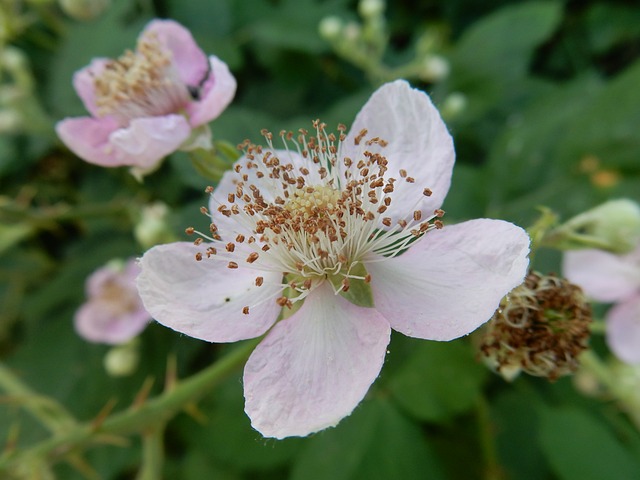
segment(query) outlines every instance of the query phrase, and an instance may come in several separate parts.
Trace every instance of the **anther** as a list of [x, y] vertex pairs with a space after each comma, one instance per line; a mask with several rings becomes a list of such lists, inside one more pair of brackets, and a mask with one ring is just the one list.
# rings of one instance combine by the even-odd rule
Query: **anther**
[[255, 252], [251, 252], [253, 253], [250, 253], [246, 260], [249, 263], [253, 263], [258, 259], [259, 255], [259, 254]]
[[188, 235], [193, 235], [195, 231], [196, 230], [192, 227], [188, 227], [185, 229], [185, 233]]
[[238, 264], [235, 262], [232, 261], [227, 264], [228, 268], [232, 269], [236, 269], [238, 268]]
[[235, 249], [235, 244], [231, 242], [229, 242], [226, 246], [225, 248], [227, 252], [233, 252]]
[[247, 306], [243, 307], [242, 312], [243, 314], [248, 315], [249, 313], [249, 308], [250, 307]]
[[430, 188], [425, 188], [423, 191], [423, 195], [428, 197], [432, 195], [432, 190], [428, 189]]
[[195, 258], [197, 261], [201, 261], [203, 258], [203, 256], [201, 252], [199, 252], [195, 254]]
[[259, 287], [262, 286], [264, 280], [263, 277], [259, 277], [261, 276], [257, 277], [256, 277], [255, 281], [255, 285]]

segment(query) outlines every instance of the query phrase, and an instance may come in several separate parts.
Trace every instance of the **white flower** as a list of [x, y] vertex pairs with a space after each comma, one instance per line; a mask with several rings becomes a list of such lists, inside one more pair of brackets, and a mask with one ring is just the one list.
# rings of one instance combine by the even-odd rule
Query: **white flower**
[[[268, 148], [245, 143], [245, 155], [225, 174], [211, 198], [211, 243], [181, 243], [158, 246], [143, 255], [138, 287], [146, 307], [160, 323], [196, 338], [216, 342], [231, 342], [267, 334], [249, 358], [244, 371], [245, 407], [255, 429], [270, 437], [302, 436], [334, 425], [353, 411], [381, 370], [392, 328], [409, 336], [434, 340], [450, 340], [469, 333], [491, 317], [504, 294], [522, 282], [527, 269], [528, 237], [522, 229], [504, 221], [481, 219], [442, 228], [440, 207], [450, 186], [454, 155], [452, 139], [428, 96], [400, 80], [380, 87], [360, 111], [349, 134], [330, 135], [319, 122], [313, 136], [302, 130], [299, 136], [283, 133], [287, 150], [274, 149], [271, 134], [265, 132]], [[284, 306], [287, 318], [277, 321]]]

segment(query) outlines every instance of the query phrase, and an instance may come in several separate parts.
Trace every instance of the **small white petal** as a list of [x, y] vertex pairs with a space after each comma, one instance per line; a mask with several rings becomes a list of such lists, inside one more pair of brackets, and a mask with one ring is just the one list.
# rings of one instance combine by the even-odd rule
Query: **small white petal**
[[[280, 310], [275, 298], [280, 290], [281, 275], [247, 268], [242, 264], [243, 260], [238, 258], [239, 269], [229, 269], [223, 261], [204, 258], [197, 262], [194, 255], [205, 250], [204, 246], [197, 247], [190, 243], [174, 243], [157, 246], [146, 252], [140, 261], [142, 271], [137, 280], [138, 289], [146, 309], [159, 323], [190, 336], [212, 342], [231, 342], [260, 336], [275, 322]], [[264, 277], [264, 284], [258, 288], [254, 283], [257, 276]], [[244, 306], [249, 306], [249, 314], [243, 314]]]
[[[359, 153], [363, 148], [354, 145], [354, 139], [363, 128], [368, 130], [367, 138], [378, 136], [389, 143], [384, 149], [373, 145], [365, 148], [373, 152], [379, 152], [388, 159], [388, 170], [384, 178], [397, 178], [392, 196], [392, 203], [384, 214], [394, 221], [410, 218], [416, 209], [421, 209], [424, 217], [431, 216], [434, 210], [440, 208], [449, 189], [455, 157], [452, 138], [438, 112], [427, 95], [423, 92], [412, 88], [406, 81], [399, 80], [384, 85], [375, 92], [358, 114], [343, 145], [342, 154], [357, 161]], [[408, 176], [415, 178], [415, 183], [409, 183], [398, 175], [401, 169], [406, 170]], [[428, 197], [423, 195], [424, 188], [429, 188], [433, 193]]]
[[615, 355], [621, 360], [630, 364], [640, 364], [640, 294], [622, 302], [611, 308], [606, 317], [606, 329], [607, 343]]
[[566, 278], [582, 288], [587, 296], [602, 302], [614, 302], [622, 300], [631, 296], [636, 292], [640, 291], [640, 248], [631, 254], [623, 255], [617, 255], [600, 250], [582, 250], [565, 252], [563, 260], [563, 272]]
[[390, 329], [386, 320], [373, 309], [358, 307], [335, 295], [328, 284], [324, 283], [310, 294], [301, 308], [291, 317], [276, 324], [255, 350], [246, 364], [244, 375], [245, 397], [245, 410], [251, 419], [253, 427], [267, 437], [282, 438], [292, 436], [303, 436], [337, 424], [344, 417], [350, 414], [364, 396], [381, 370], [390, 336]]
[[523, 281], [528, 265], [529, 237], [521, 228], [505, 221], [485, 219], [478, 219], [451, 226], [429, 232], [406, 252], [398, 257], [365, 265], [372, 278], [371, 283], [374, 294], [375, 308], [385, 316], [395, 330], [412, 337], [446, 341], [468, 334], [491, 318], [503, 296]]

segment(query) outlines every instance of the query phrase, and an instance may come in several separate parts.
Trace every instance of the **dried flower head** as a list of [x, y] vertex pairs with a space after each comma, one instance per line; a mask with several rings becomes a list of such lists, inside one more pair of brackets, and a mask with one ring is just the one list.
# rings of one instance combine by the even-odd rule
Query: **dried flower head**
[[503, 299], [499, 308], [485, 328], [480, 347], [483, 356], [499, 373], [509, 380], [515, 377], [521, 370], [532, 375], [546, 377], [552, 380], [573, 373], [578, 367], [577, 358], [580, 353], [587, 348], [590, 334], [589, 325], [592, 319], [590, 305], [579, 287], [562, 278], [552, 275], [543, 275], [536, 272], [530, 272], [522, 285], [518, 286]]

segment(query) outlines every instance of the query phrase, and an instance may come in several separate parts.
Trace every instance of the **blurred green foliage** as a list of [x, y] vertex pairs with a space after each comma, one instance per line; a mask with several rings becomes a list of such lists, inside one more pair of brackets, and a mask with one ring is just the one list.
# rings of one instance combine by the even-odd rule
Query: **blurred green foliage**
[[[430, 28], [446, 33], [439, 53], [450, 63], [450, 76], [437, 84], [413, 83], [431, 94], [436, 104], [443, 107], [451, 94], [462, 95], [463, 106], [446, 119], [456, 144], [457, 161], [452, 188], [444, 206], [449, 218], [459, 220], [483, 216], [508, 219], [526, 227], [535, 220], [539, 204], [552, 208], [564, 219], [610, 198], [627, 197], [640, 201], [640, 7], [627, 1], [399, 1], [389, 2], [386, 13], [391, 43], [384, 60], [392, 65], [403, 62], [412, 39]], [[477, 363], [469, 338], [443, 345], [394, 336], [386, 366], [364, 402], [336, 428], [302, 439], [266, 440], [253, 430], [243, 412], [241, 381], [235, 376], [198, 405], [199, 414], [180, 414], [167, 426], [165, 479], [282, 479], [304, 480], [409, 479], [635, 479], [640, 477], [640, 434], [616, 408], [576, 394], [569, 378], [550, 385], [543, 380], [522, 377], [509, 385]], [[155, 379], [152, 394], [161, 391], [168, 355], [177, 355], [179, 377], [185, 377], [214, 361], [222, 348], [190, 339], [154, 324], [142, 334], [142, 360], [134, 376], [110, 378], [101, 366], [106, 347], [86, 343], [73, 332], [72, 315], [84, 297], [84, 278], [111, 258], [137, 256], [143, 252], [131, 234], [138, 206], [157, 199], [170, 205], [175, 234], [183, 239], [183, 227], [205, 223], [197, 208], [206, 201], [203, 191], [207, 184], [179, 152], [140, 185], [123, 170], [103, 170], [76, 159], [49, 133], [26, 130], [0, 138], [0, 356], [35, 392], [55, 398], [80, 420], [90, 420], [113, 398], [118, 411], [129, 406], [147, 376]], [[203, 49], [227, 61], [239, 84], [236, 100], [211, 126], [215, 138], [237, 143], [246, 138], [258, 140], [260, 129], [298, 129], [317, 117], [330, 124], [349, 123], [374, 89], [363, 73], [336, 56], [318, 33], [318, 23], [328, 15], [357, 20], [356, 2], [344, 0], [118, 0], [98, 19], [83, 23], [61, 17], [54, 7], [39, 7], [40, 17], [12, 41], [28, 55], [36, 80], [35, 94], [52, 120], [84, 113], [71, 84], [72, 73], [97, 56], [115, 57], [131, 46], [146, 22], [157, 16], [174, 18], [190, 29]], [[125, 445], [91, 449], [86, 456], [97, 478], [115, 480], [135, 479], [142, 448], [135, 437]], [[0, 400], [0, 442], [14, 438], [18, 448], [46, 438], [46, 431], [20, 409], [20, 401]], [[557, 253], [541, 251], [534, 266], [541, 271], [559, 270]], [[54, 469], [60, 479], [85, 478], [78, 469], [64, 463]]]

